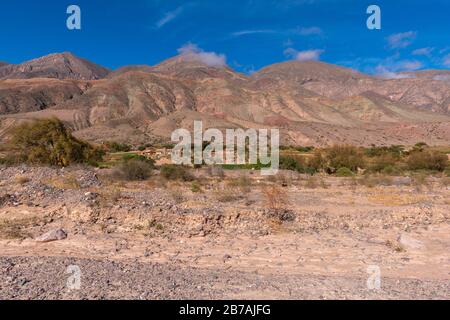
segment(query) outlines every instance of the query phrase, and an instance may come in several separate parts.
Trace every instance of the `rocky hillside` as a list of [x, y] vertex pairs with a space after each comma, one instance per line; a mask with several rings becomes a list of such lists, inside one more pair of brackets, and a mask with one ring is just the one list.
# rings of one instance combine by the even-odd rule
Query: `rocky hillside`
[[412, 144], [423, 140], [431, 144], [450, 144], [450, 81], [435, 77], [448, 75], [448, 70], [422, 72], [400, 79], [382, 79], [370, 76], [345, 68], [320, 62], [286, 62], [269, 66], [250, 76], [241, 74], [226, 66], [209, 65], [191, 55], [180, 55], [153, 66], [127, 66], [111, 72], [67, 53], [48, 56], [25, 63], [19, 66], [11, 65], [0, 67], [0, 99], [0, 124], [38, 117], [56, 116], [70, 124], [79, 136], [89, 140], [100, 141], [113, 139], [138, 143], [154, 138], [167, 139], [173, 130], [180, 127], [189, 128], [195, 119], [202, 120], [210, 127], [225, 128], [241, 127], [246, 128], [276, 127], [281, 129], [283, 143], [320, 145], [335, 143], [372, 144]]
[[65, 52], [66, 53], [53, 54], [36, 59], [17, 65], [8, 65], [0, 66], [0, 78], [7, 79], [19, 79], [42, 78], [71, 79], [82, 80], [91, 80], [100, 79], [104, 77], [108, 74], [109, 70], [86, 60], [75, 56], [71, 53]]

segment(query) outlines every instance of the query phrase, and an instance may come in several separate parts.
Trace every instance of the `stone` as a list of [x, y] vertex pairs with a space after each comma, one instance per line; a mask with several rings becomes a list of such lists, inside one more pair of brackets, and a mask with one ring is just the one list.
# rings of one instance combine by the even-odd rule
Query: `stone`
[[35, 239], [37, 242], [48, 243], [46, 242], [58, 241], [66, 239], [68, 235], [67, 234], [63, 229], [55, 229], [46, 233]]

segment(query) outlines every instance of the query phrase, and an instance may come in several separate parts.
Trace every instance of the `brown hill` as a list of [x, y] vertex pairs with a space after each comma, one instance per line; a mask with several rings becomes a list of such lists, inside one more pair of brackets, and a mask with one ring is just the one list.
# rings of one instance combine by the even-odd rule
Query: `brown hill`
[[106, 76], [109, 72], [107, 69], [81, 58], [79, 58], [70, 53], [66, 52], [64, 53], [52, 54], [17, 65], [6, 65], [0, 67], [0, 78], [7, 79], [19, 79], [42, 78], [70, 79], [83, 80], [91, 80], [100, 79]]

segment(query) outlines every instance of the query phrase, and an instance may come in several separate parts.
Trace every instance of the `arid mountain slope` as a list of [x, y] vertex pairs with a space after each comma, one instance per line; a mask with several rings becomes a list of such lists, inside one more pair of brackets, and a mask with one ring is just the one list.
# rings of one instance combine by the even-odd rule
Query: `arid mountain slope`
[[48, 79], [28, 79], [26, 80], [0, 80], [0, 114], [9, 114], [29, 112], [43, 110], [59, 104], [63, 103], [83, 94], [91, 85], [89, 82], [83, 81]]
[[[250, 76], [243, 75], [226, 66], [214, 66], [205, 63], [188, 54], [184, 54], [165, 61], [155, 66], [127, 66], [107, 74], [106, 70], [96, 73], [91, 69], [90, 78], [103, 77], [97, 80], [78, 80], [89, 75], [82, 67], [57, 74], [71, 79], [18, 79], [0, 80], [0, 114], [4, 115], [0, 121], [0, 126], [31, 118], [55, 116], [67, 122], [83, 138], [94, 141], [114, 140], [140, 142], [155, 138], [167, 140], [174, 129], [191, 127], [194, 120], [204, 120], [205, 127], [228, 128], [281, 128], [283, 143], [320, 145], [338, 142], [360, 144], [412, 144], [423, 140], [432, 144], [450, 144], [450, 82], [428, 79], [436, 71], [430, 71], [430, 76], [395, 80], [381, 79], [362, 74], [353, 70], [319, 62], [288, 62], [272, 65]], [[55, 67], [50, 63], [47, 71], [75, 65], [70, 54], [60, 54], [45, 57], [34, 61], [45, 61], [52, 57], [56, 59]], [[40, 76], [40, 72], [20, 74], [20, 70], [12, 74], [13, 78]], [[59, 64], [61, 57], [67, 57], [69, 64]], [[94, 64], [82, 63], [87, 68]], [[51, 77], [55, 75], [52, 71], [46, 75]]]
[[320, 62], [287, 62], [273, 65], [263, 69], [252, 76], [260, 88], [268, 90], [278, 90], [283, 88], [306, 89], [332, 99], [340, 99], [360, 95], [366, 92], [371, 91], [383, 96], [392, 101], [410, 105], [425, 110], [450, 114], [450, 86], [448, 82], [422, 78], [394, 79], [383, 79], [370, 77], [354, 71]]

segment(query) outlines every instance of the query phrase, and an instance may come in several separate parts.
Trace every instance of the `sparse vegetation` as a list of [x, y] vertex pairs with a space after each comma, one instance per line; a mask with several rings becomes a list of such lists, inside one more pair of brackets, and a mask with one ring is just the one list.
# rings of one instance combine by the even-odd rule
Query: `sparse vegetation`
[[241, 175], [238, 179], [234, 179], [228, 182], [229, 186], [234, 188], [238, 188], [240, 192], [245, 193], [245, 194], [250, 192], [251, 190], [252, 182], [250, 178], [246, 175]]
[[226, 187], [222, 189], [216, 189], [214, 192], [215, 197], [217, 201], [224, 203], [230, 202], [237, 201], [242, 199], [242, 195], [239, 191], [234, 188], [228, 187]]
[[132, 159], [124, 161], [117, 167], [115, 168], [114, 173], [115, 177], [123, 180], [132, 181], [146, 180], [151, 177], [154, 168], [153, 164], [141, 159], [136, 159], [132, 158]]
[[195, 181], [193, 183], [192, 181], [191, 187], [191, 191], [194, 193], [199, 193], [203, 190], [202, 189], [199, 183]]
[[194, 179], [188, 168], [181, 166], [173, 165], [169, 164], [171, 165], [163, 165], [160, 170], [161, 172], [161, 176], [168, 180], [179, 180], [187, 182], [193, 181]]
[[276, 185], [272, 185], [270, 186], [266, 186], [262, 188], [262, 192], [266, 201], [267, 208], [276, 212], [287, 209], [289, 205], [289, 197], [285, 190]]
[[295, 157], [290, 156], [286, 157], [280, 157], [280, 169], [285, 170], [295, 171], [301, 173], [314, 174], [316, 171], [313, 167], [309, 166], [306, 161], [302, 158], [300, 157]]
[[416, 151], [411, 153], [407, 160], [407, 165], [410, 170], [429, 170], [444, 171], [449, 163], [447, 155], [443, 154], [439, 152], [430, 150], [424, 151]]
[[336, 175], [338, 177], [350, 177], [354, 176], [354, 172], [350, 170], [351, 169], [344, 167], [342, 167], [337, 170]]

